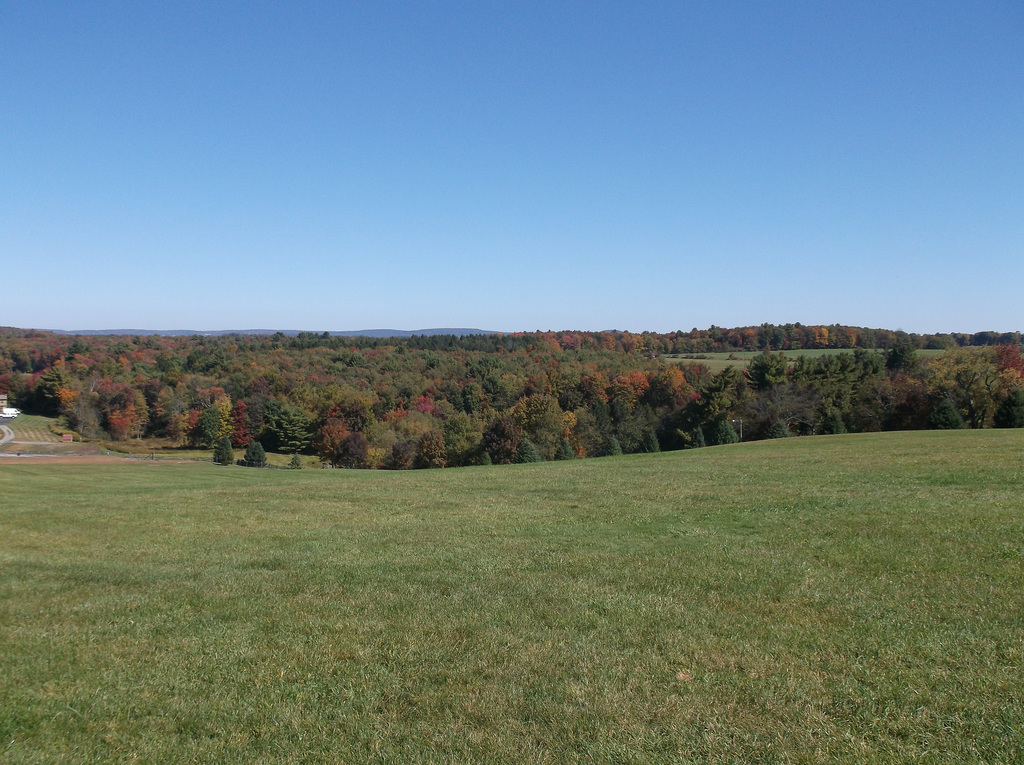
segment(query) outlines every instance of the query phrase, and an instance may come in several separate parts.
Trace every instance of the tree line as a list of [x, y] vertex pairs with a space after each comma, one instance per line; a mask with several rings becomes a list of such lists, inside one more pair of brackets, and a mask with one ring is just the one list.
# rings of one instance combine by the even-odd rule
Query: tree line
[[[142, 437], [193, 448], [210, 448], [227, 441], [236, 449], [252, 445], [278, 453], [311, 454], [336, 467], [402, 469], [563, 459], [700, 447], [749, 439], [920, 428], [1024, 426], [1020, 333], [921, 336], [866, 328], [769, 325], [672, 333], [574, 332], [395, 338], [342, 337], [327, 334], [194, 336], [71, 336], [24, 330], [0, 330], [0, 390], [25, 411], [60, 417], [83, 437], [118, 441]], [[694, 355], [721, 350], [760, 351], [745, 370], [730, 368], [714, 373]], [[780, 350], [846, 347], [846, 352], [786, 358]], [[942, 351], [926, 359], [918, 351], [928, 348]]]

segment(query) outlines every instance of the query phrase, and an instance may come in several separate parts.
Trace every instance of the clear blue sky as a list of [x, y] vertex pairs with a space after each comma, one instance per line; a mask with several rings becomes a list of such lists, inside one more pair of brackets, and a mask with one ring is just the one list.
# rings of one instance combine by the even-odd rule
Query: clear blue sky
[[367, 328], [620, 329], [661, 331], [770, 322], [839, 323], [924, 331], [1024, 330], [1024, 2], [1001, 2], [389, 2], [61, 2], [14, 0], [0, 4], [0, 325], [70, 329], [141, 328], [346, 330]]

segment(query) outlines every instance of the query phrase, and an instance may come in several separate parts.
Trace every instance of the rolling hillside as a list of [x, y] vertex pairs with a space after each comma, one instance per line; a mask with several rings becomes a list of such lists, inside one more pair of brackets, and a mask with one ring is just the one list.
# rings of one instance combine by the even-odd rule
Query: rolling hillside
[[0, 749], [6, 762], [73, 761], [220, 762], [744, 762], [1012, 761], [1024, 742], [1020, 639], [1024, 631], [1024, 431], [992, 430], [901, 433], [788, 439], [681, 452], [526, 465], [423, 471], [263, 471], [232, 467], [138, 463], [90, 466], [10, 460], [0, 466], [0, 677]]

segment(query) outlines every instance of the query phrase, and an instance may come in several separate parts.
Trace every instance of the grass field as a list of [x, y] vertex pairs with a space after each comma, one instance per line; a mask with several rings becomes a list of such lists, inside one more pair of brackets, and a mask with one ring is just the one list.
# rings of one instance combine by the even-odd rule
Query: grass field
[[21, 414], [14, 419], [2, 421], [15, 433], [16, 440], [51, 443], [61, 443], [61, 437], [55, 434], [51, 427], [57, 421], [53, 418], [25, 414]]
[[[212, 462], [213, 449], [188, 448], [174, 445], [168, 440], [156, 438], [136, 439], [115, 442], [97, 441], [82, 442], [76, 433], [73, 443], [62, 443], [61, 437], [56, 433], [70, 432], [57, 418], [23, 414], [12, 420], [5, 422], [15, 434], [15, 441], [0, 446], [0, 454], [10, 454], [58, 456], [83, 455], [121, 455], [177, 461], [183, 460]], [[267, 464], [276, 467], [288, 467], [293, 457], [289, 454], [267, 453]], [[316, 456], [299, 455], [305, 468], [315, 468], [320, 466], [320, 460]], [[244, 453], [244, 449], [235, 449], [236, 458], [241, 459]]]
[[[674, 362], [696, 362], [705, 364], [714, 374], [730, 366], [740, 369], [745, 369], [751, 360], [763, 351], [736, 351], [734, 352], [721, 352], [690, 354], [664, 355], [664, 359]], [[774, 352], [782, 354], [792, 361], [798, 357], [805, 356], [816, 358], [822, 356], [854, 353], [849, 349], [809, 349], [807, 350], [790, 350]], [[923, 349], [916, 352], [919, 358], [926, 359], [941, 354], [942, 350]], [[885, 350], [876, 352], [884, 354]]]
[[6, 762], [610, 762], [1014, 762], [1024, 747], [1024, 431], [991, 430], [906, 433], [790, 439], [672, 453], [517, 466], [428, 471], [264, 471], [199, 464], [64, 465], [0, 460], [0, 759]]
[[14, 419], [2, 421], [14, 432], [14, 441], [0, 445], [0, 455], [45, 455], [49, 456], [92, 455], [103, 453], [105, 449], [100, 444], [83, 443], [75, 436], [75, 441], [71, 443], [63, 443], [59, 433], [71, 432], [62, 427], [57, 419], [43, 416], [21, 414]]

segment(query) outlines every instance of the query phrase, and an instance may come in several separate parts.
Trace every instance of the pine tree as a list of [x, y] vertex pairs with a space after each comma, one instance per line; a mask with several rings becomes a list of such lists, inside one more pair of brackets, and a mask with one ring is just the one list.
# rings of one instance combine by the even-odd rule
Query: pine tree
[[225, 465], [233, 464], [234, 460], [234, 453], [229, 436], [225, 436], [218, 441], [213, 454], [213, 461], [218, 464]]
[[949, 398], [945, 398], [934, 408], [929, 418], [929, 426], [933, 429], [960, 429], [964, 427], [963, 417]]
[[602, 455], [600, 456], [619, 456], [623, 454], [619, 440], [614, 436], [610, 436], [605, 443]]
[[693, 435], [691, 446], [691, 448], [703, 448], [707, 446], [703, 430], [699, 425]]
[[520, 443], [514, 460], [516, 464], [534, 463], [542, 461], [534, 445], [529, 439], [523, 438]]
[[568, 439], [563, 439], [559, 444], [556, 450], [554, 457], [555, 460], [571, 460], [576, 458], [576, 455]]
[[648, 429], [645, 433], [641, 441], [640, 448], [640, 453], [655, 453], [660, 452], [660, 445], [656, 434], [653, 429]]
[[716, 445], [729, 444], [738, 442], [738, 436], [732, 424], [726, 419], [719, 419], [711, 425], [709, 432], [706, 436], [707, 445]]
[[302, 461], [299, 455], [297, 453], [292, 456], [292, 458], [289, 463], [288, 468], [291, 469], [302, 469], [303, 465]]
[[833, 408], [828, 411], [822, 419], [820, 427], [820, 433], [824, 435], [835, 434], [842, 434], [847, 432], [846, 428], [841, 415], [839, 411]]
[[995, 427], [1004, 428], [1019, 428], [1024, 427], [1024, 390], [1016, 388], [1001, 402], [995, 413], [994, 422]]
[[266, 459], [265, 452], [260, 442], [256, 441], [252, 441], [247, 445], [243, 460], [248, 466], [259, 467], [264, 467], [266, 464]]

